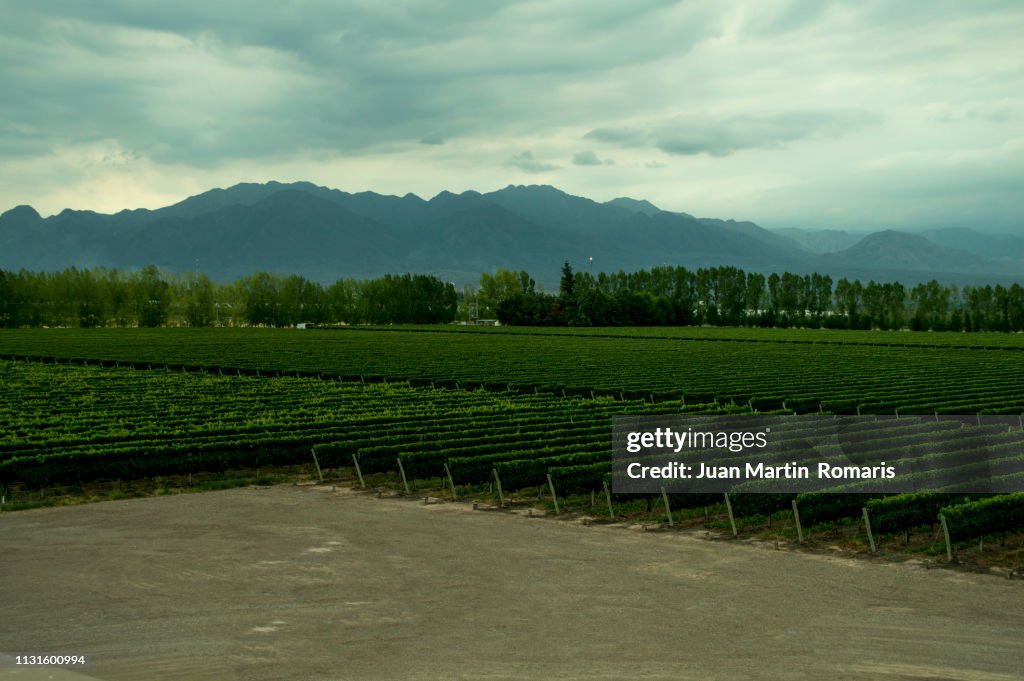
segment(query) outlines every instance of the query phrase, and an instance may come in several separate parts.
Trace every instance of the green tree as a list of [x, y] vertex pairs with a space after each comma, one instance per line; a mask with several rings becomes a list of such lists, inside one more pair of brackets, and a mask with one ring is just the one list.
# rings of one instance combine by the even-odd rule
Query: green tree
[[139, 326], [146, 327], [157, 327], [162, 325], [166, 322], [170, 301], [170, 294], [169, 285], [161, 276], [155, 265], [149, 265], [136, 275], [133, 282], [135, 291], [135, 305]]
[[949, 326], [950, 290], [942, 286], [934, 279], [929, 282], [916, 285], [910, 292], [910, 299], [915, 311], [911, 320], [911, 328], [915, 330], [945, 330]]
[[215, 303], [214, 286], [205, 274], [201, 273], [190, 283], [189, 297], [186, 307], [186, 321], [189, 327], [209, 327], [214, 325], [215, 317]]
[[90, 270], [85, 270], [76, 273], [75, 280], [73, 284], [75, 292], [74, 296], [77, 302], [79, 326], [83, 328], [93, 328], [105, 324], [104, 300], [102, 283], [97, 281]]
[[0, 327], [13, 328], [20, 325], [20, 321], [18, 309], [20, 304], [20, 294], [17, 277], [0, 269]]
[[522, 294], [532, 295], [535, 291], [535, 282], [526, 271], [514, 272], [500, 268], [492, 275], [486, 272], [481, 275], [480, 287], [477, 294], [478, 318], [485, 319], [501, 318], [498, 314], [498, 307], [503, 300]]
[[837, 282], [835, 290], [835, 306], [838, 312], [845, 317], [845, 328], [860, 328], [861, 307], [863, 292], [863, 287], [857, 279], [851, 282], [843, 278]]
[[242, 291], [244, 296], [245, 318], [250, 326], [272, 326], [276, 323], [279, 300], [279, 291], [278, 282], [271, 274], [262, 271], [253, 274], [242, 281]]
[[568, 261], [564, 261], [561, 271], [560, 287], [559, 294], [563, 301], [567, 302], [574, 301], [575, 285], [575, 277], [571, 266]]

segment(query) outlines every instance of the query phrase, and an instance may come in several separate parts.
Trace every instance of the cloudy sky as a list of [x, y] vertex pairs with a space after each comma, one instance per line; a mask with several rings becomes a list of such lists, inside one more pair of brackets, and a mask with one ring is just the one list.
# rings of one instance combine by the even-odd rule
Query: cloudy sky
[[305, 180], [346, 190], [431, 196], [444, 189], [490, 191], [511, 184], [548, 184], [601, 201], [625, 195], [696, 215], [754, 220], [768, 227], [912, 228], [924, 225], [961, 225], [1024, 232], [1024, 2], [759, 0], [741, 1], [579, 0], [402, 2], [303, 0], [256, 3], [237, 0], [159, 2], [52, 0], [40, 3], [0, 0], [0, 211], [28, 202], [46, 216], [67, 207], [104, 211], [165, 205], [208, 189], [244, 181]]

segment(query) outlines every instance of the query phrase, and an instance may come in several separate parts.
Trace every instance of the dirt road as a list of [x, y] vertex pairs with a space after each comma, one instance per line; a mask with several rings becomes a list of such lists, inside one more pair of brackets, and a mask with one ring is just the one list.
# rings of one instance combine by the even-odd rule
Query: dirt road
[[646, 533], [621, 528], [591, 527], [438, 503], [431, 505], [302, 487], [275, 487], [119, 501], [0, 514], [0, 652], [6, 655], [46, 653], [85, 654], [90, 662], [70, 675], [15, 666], [0, 656], [0, 681], [43, 678], [328, 680], [667, 679], [772, 679], [1020, 681], [1024, 676], [1024, 582], [900, 565], [883, 565], [779, 551], [729, 542], [711, 542], [678, 533]]

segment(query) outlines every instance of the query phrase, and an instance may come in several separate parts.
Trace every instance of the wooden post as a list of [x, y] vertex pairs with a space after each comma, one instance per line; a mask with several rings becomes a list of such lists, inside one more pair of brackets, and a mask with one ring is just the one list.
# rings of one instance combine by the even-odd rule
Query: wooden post
[[352, 457], [361, 488], [365, 489], [366, 487], [361, 471], [357, 456], [354, 452]]
[[738, 532], [737, 528], [731, 503], [728, 491], [724, 495], [724, 496], [729, 518], [731, 524], [732, 530], [734, 537], [738, 537]]
[[311, 448], [311, 451], [313, 458], [319, 482], [323, 483], [323, 477], [321, 469], [315, 452], [315, 448]]
[[612, 501], [611, 492], [606, 481], [602, 482], [607, 502], [609, 513], [610, 519], [615, 517]]
[[868, 508], [867, 510], [866, 506], [862, 508], [863, 516], [869, 541], [870, 549], [872, 553], [876, 553], [876, 547], [872, 531]]
[[552, 496], [554, 504], [556, 516], [560, 512], [559, 509], [556, 492], [554, 487], [552, 478], [551, 478], [550, 474], [547, 474], [547, 480]]
[[947, 521], [944, 515], [940, 513], [939, 516], [940, 523], [943, 531], [947, 550], [947, 559], [950, 564], [955, 562]]
[[668, 497], [664, 486], [661, 486], [661, 495], [665, 506], [665, 510], [669, 526], [674, 526], [674, 523], [671, 511]]
[[791, 502], [794, 518], [798, 534], [798, 543], [803, 543], [803, 535], [801, 523], [799, 513], [797, 500], [794, 497]]
[[505, 504], [502, 487], [499, 476], [496, 469], [492, 468], [492, 473], [496, 486], [497, 492], [499, 497], [499, 501], [500, 507], [504, 508]]
[[452, 493], [453, 501], [457, 501], [457, 495], [454, 482], [449, 468], [446, 461], [444, 464], [444, 471], [448, 481]]
[[410, 490], [407, 478], [400, 457], [396, 459], [406, 493], [409, 494]]

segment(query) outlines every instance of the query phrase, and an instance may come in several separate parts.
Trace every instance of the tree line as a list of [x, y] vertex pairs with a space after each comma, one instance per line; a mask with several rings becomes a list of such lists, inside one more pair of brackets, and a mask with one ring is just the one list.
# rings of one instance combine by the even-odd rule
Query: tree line
[[373, 280], [340, 279], [327, 287], [298, 275], [281, 275], [259, 272], [227, 284], [214, 283], [203, 273], [167, 275], [151, 265], [135, 273], [103, 268], [82, 269], [70, 268], [55, 273], [11, 272], [0, 270], [0, 327], [50, 326], [65, 327], [252, 326], [291, 326], [301, 323], [323, 324], [350, 323], [388, 324], [407, 323], [428, 324], [452, 322], [459, 301], [453, 284], [422, 274], [387, 275]]
[[496, 319], [503, 324], [541, 326], [629, 326], [696, 325], [972, 331], [1024, 331], [1024, 289], [1018, 284], [956, 287], [932, 281], [907, 288], [899, 283], [834, 279], [824, 274], [760, 274], [728, 266], [689, 270], [683, 267], [661, 267], [629, 273], [577, 273], [565, 262], [557, 294], [541, 291], [528, 273], [503, 270], [482, 274], [479, 288], [458, 293], [452, 284], [424, 274], [387, 275], [373, 280], [340, 279], [327, 286], [300, 276], [258, 272], [230, 283], [214, 283], [203, 273], [168, 275], [151, 265], [134, 273], [102, 268], [83, 269], [69, 268], [56, 273], [0, 272], [0, 327], [45, 326], [75, 327], [236, 326], [292, 326], [298, 324], [431, 324], [474, 319]]
[[563, 265], [558, 294], [541, 292], [527, 273], [501, 270], [483, 275], [475, 301], [481, 317], [492, 315], [503, 324], [522, 325], [613, 326], [700, 325], [954, 331], [1024, 331], [1024, 289], [1020, 285], [970, 286], [943, 285], [934, 280], [907, 288], [899, 283], [834, 279], [823, 274], [749, 273], [731, 266], [703, 268], [692, 271], [682, 267], [660, 267], [631, 273], [575, 273], [567, 262]]

